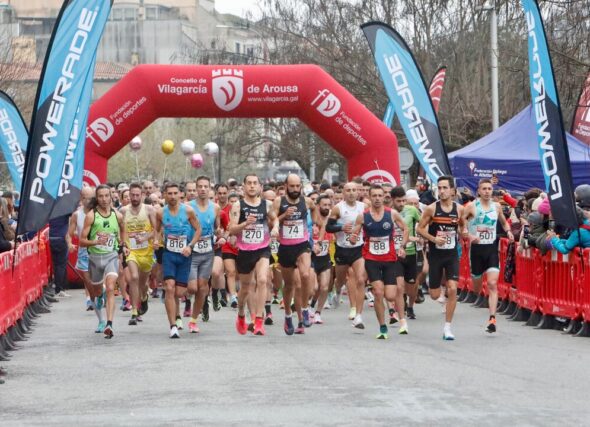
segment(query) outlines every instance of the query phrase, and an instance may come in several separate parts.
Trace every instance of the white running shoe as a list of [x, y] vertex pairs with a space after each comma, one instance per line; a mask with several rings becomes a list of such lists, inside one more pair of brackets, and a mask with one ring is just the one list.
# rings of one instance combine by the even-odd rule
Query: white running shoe
[[350, 309], [348, 319], [351, 320], [355, 319], [356, 315], [357, 315], [355, 306], [354, 307]]
[[363, 329], [365, 328], [363, 323], [362, 318], [360, 314], [357, 314], [354, 318], [352, 322], [352, 326], [358, 329]]
[[445, 327], [443, 331], [443, 340], [455, 340], [455, 337], [452, 332], [450, 327]]
[[322, 321], [320, 313], [316, 312], [314, 318], [314, 323], [317, 324], [323, 324], [323, 319]]
[[325, 303], [323, 307], [323, 309], [331, 309], [331, 304], [330, 306], [329, 298], [328, 298]]
[[334, 309], [336, 309], [339, 307], [341, 298], [341, 292], [335, 292], [333, 295], [333, 299], [331, 304]]
[[62, 290], [54, 296], [57, 298], [67, 298], [71, 297], [71, 295], [67, 293], [63, 290]]
[[170, 328], [170, 338], [173, 339], [180, 338], [179, 332], [177, 327], [176, 326], [172, 326], [174, 327]]
[[407, 321], [404, 319], [400, 321], [400, 328], [399, 326], [398, 334], [402, 335], [406, 335], [408, 334], [408, 330]]

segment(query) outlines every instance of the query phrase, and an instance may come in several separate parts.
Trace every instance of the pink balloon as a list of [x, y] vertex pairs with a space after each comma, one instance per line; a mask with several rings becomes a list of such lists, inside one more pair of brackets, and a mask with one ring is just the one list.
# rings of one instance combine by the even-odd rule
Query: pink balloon
[[196, 153], [191, 156], [191, 164], [193, 168], [201, 168], [203, 165], [203, 158], [201, 154], [200, 153]]

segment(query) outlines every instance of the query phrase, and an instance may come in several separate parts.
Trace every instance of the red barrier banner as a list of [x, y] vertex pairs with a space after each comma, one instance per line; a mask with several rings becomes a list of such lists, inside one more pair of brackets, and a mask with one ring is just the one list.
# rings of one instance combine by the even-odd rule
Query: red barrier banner
[[543, 274], [539, 251], [535, 248], [529, 248], [521, 252], [517, 252], [516, 259], [517, 304], [521, 307], [533, 311], [538, 311], [539, 289], [539, 279]]
[[497, 286], [498, 290], [498, 299], [504, 300], [509, 298], [512, 285], [511, 283], [505, 283], [504, 278], [505, 268], [509, 244], [509, 240], [505, 238], [500, 239], [499, 248], [500, 270]]
[[590, 257], [590, 249], [585, 249], [583, 252], [583, 264], [584, 272], [580, 298], [581, 302], [581, 313], [583, 318], [585, 322], [590, 322]]
[[539, 292], [539, 307], [542, 314], [573, 319], [579, 318], [581, 311], [581, 288], [583, 281], [583, 273], [582, 256], [580, 248], [576, 248], [568, 254], [564, 255], [556, 251], [553, 251], [540, 258], [543, 271], [539, 281], [540, 285]]
[[12, 252], [11, 251], [0, 254], [0, 335], [4, 334], [10, 325], [9, 313], [10, 307], [9, 295], [13, 285], [12, 262]]

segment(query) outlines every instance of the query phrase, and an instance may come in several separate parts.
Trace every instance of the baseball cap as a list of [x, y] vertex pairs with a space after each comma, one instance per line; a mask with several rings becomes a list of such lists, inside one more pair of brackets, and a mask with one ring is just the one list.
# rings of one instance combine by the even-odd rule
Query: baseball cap
[[124, 183], [120, 183], [117, 188], [117, 191], [122, 192], [120, 191], [128, 190], [129, 188], [128, 184]]
[[410, 189], [406, 191], [406, 198], [409, 199], [414, 199], [419, 200], [419, 196], [416, 190], [412, 189]]

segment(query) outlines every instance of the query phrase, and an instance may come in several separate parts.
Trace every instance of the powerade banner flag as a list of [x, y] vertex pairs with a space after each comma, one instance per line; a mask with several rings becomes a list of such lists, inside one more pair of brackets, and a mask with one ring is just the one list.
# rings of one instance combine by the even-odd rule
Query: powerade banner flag
[[571, 127], [570, 133], [583, 142], [590, 145], [590, 73], [589, 73], [580, 94]]
[[82, 186], [84, 166], [84, 157], [86, 136], [85, 132], [91, 99], [92, 91], [93, 79], [96, 57], [95, 56], [85, 79], [85, 85], [82, 91], [83, 95], [79, 103], [69, 140], [59, 186], [58, 197], [53, 208], [50, 218], [51, 219], [68, 214], [74, 211], [78, 205], [80, 193]]
[[[429, 87], [429, 95], [431, 99], [435, 112], [438, 113], [438, 112], [446, 75], [446, 66], [443, 66], [438, 69], [433, 78]], [[391, 102], [389, 102], [386, 108], [384, 116], [383, 121], [388, 127], [391, 127], [395, 114], [395, 110]]]
[[521, 0], [525, 13], [528, 29], [528, 43], [530, 86], [542, 168], [552, 213], [557, 223], [576, 230], [578, 226], [576, 215], [574, 195], [573, 191], [569, 156], [558, 95], [554, 79], [553, 69], [539, 8], [536, 0]]
[[[69, 181], [68, 170], [64, 165], [67, 156], [73, 159], [71, 138], [79, 107], [89, 101], [85, 98], [92, 96], [86, 81], [89, 73], [93, 74], [94, 57], [112, 5], [112, 0], [66, 0], [61, 9], [52, 34], [44, 64], [33, 113], [21, 195], [21, 202], [17, 234], [40, 230], [47, 222], [58, 198], [62, 197], [68, 188], [63, 181]], [[74, 168], [83, 166], [72, 164]]]
[[450, 168], [442, 136], [434, 109], [422, 76], [415, 60], [409, 48], [403, 39], [396, 31], [386, 24], [379, 22], [369, 22], [361, 26], [370, 46], [389, 99], [398, 115], [398, 119], [415, 154], [432, 182], [436, 182], [438, 177], [444, 175], [450, 175]]
[[9, 170], [15, 189], [21, 190], [28, 138], [28, 132], [23, 119], [17, 107], [11, 97], [2, 91], [0, 91], [0, 147]]

